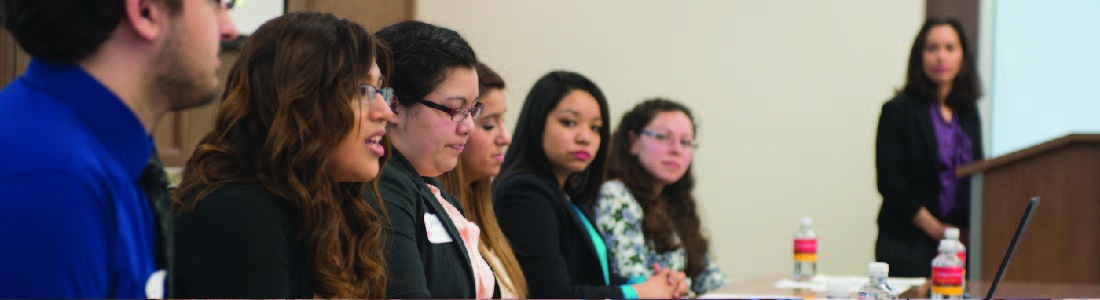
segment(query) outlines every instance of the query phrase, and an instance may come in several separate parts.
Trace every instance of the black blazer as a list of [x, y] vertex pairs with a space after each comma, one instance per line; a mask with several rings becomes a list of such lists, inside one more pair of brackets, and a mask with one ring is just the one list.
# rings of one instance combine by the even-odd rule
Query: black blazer
[[201, 201], [192, 213], [185, 213], [180, 216], [175, 227], [175, 252], [177, 281], [175, 297], [186, 298], [313, 298], [313, 279], [305, 251], [304, 243], [297, 239], [297, 225], [295, 212], [286, 201], [273, 195], [262, 187], [236, 183], [227, 185], [214, 191]]
[[[440, 189], [442, 197], [461, 212], [462, 208], [459, 201], [445, 192], [441, 183], [432, 177], [421, 177], [412, 165], [396, 148], [392, 148], [392, 156], [381, 173], [378, 187], [388, 218], [383, 231], [383, 241], [387, 280], [386, 298], [419, 299], [436, 298], [471, 299], [476, 297], [475, 283], [472, 266], [462, 239], [450, 218], [426, 184], [430, 184]], [[434, 215], [440, 220], [451, 240], [445, 243], [433, 243], [428, 240], [425, 219], [426, 214]], [[378, 206], [368, 183], [366, 202], [377, 210]]]
[[[877, 187], [883, 199], [877, 221], [879, 226], [879, 235], [886, 235], [907, 240], [932, 239], [911, 221], [922, 206], [933, 212], [939, 209], [939, 193], [942, 188], [939, 178], [939, 173], [944, 167], [939, 161], [939, 150], [928, 102], [910, 95], [898, 94], [895, 98], [883, 104], [878, 126], [876, 140], [876, 157]], [[976, 109], [966, 112], [956, 111], [956, 116], [971, 142], [974, 161], [983, 160], [980, 118]], [[944, 221], [964, 228], [968, 227], [968, 216], [950, 216]]]
[[[602, 270], [596, 250], [588, 231], [572, 207], [565, 193], [556, 183], [532, 174], [520, 174], [506, 179], [493, 191], [494, 207], [500, 227], [505, 235], [511, 242], [515, 255], [527, 279], [530, 298], [611, 298], [620, 299], [624, 297], [620, 287], [626, 280], [611, 274], [610, 286], [605, 284]], [[585, 205], [577, 205], [583, 209]]]

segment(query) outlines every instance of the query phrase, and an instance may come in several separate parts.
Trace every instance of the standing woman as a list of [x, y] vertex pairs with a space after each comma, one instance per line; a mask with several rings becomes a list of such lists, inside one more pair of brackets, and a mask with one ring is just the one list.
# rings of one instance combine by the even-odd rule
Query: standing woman
[[693, 192], [694, 178], [691, 170], [693, 154], [696, 148], [696, 124], [690, 110], [680, 103], [658, 98], [640, 103], [624, 115], [612, 137], [607, 172], [609, 181], [603, 184], [595, 210], [597, 226], [607, 244], [612, 272], [626, 278], [645, 276], [653, 273], [654, 264], [675, 270], [682, 270], [691, 280], [691, 289], [697, 296], [729, 284], [729, 280], [708, 254], [709, 242], [703, 234]]
[[482, 229], [479, 248], [482, 255], [488, 262], [494, 273], [502, 299], [527, 298], [527, 285], [521, 268], [515, 258], [510, 243], [501, 231], [492, 205], [491, 190], [491, 178], [500, 172], [505, 147], [511, 143], [511, 138], [507, 129], [502, 122], [506, 107], [503, 91], [505, 84], [500, 76], [483, 63], [479, 63], [476, 68], [479, 82], [480, 102], [485, 105], [481, 114], [475, 121], [476, 126], [471, 133], [467, 144], [455, 169], [449, 171], [438, 177], [450, 194], [457, 195], [465, 211], [465, 216]]
[[943, 239], [946, 227], [959, 227], [963, 232], [963, 241], [967, 242], [969, 223], [971, 181], [969, 177], [955, 177], [955, 168], [983, 158], [980, 120], [976, 105], [981, 92], [974, 56], [967, 44], [961, 24], [955, 19], [932, 18], [925, 22], [915, 40], [910, 55], [905, 87], [891, 100], [883, 105], [877, 129], [876, 152], [877, 185], [883, 201], [878, 217], [879, 230], [875, 252], [877, 261], [890, 263], [891, 276], [908, 277], [927, 277], [931, 275], [931, 262], [937, 254], [938, 241]]
[[[478, 250], [480, 227], [464, 218], [459, 200], [442, 190], [444, 186], [434, 178], [454, 168], [483, 106], [478, 101], [479, 93], [478, 78], [475, 68], [477, 61], [473, 50], [457, 32], [418, 21], [407, 21], [388, 26], [375, 34], [393, 50], [393, 74], [390, 83], [395, 93], [394, 109], [397, 121], [388, 126], [388, 142], [392, 143], [392, 157], [372, 188], [382, 195], [384, 208], [389, 217], [384, 233], [388, 280], [386, 298], [490, 298], [494, 295], [495, 281], [492, 271]], [[377, 201], [367, 200], [374, 206]]]
[[381, 214], [362, 202], [363, 184], [377, 176], [384, 150], [379, 141], [393, 115], [389, 108], [389, 89], [381, 89], [383, 78], [375, 58], [384, 57], [384, 47], [359, 24], [322, 13], [291, 13], [266, 22], [248, 39], [230, 73], [213, 129], [204, 137], [185, 166], [183, 178], [174, 198], [179, 213], [174, 247], [178, 277], [176, 294], [181, 298], [377, 298], [384, 297], [385, 278], [380, 241], [382, 229]]
[[544, 76], [535, 83], [524, 102], [515, 134], [515, 142], [506, 152], [501, 173], [495, 180], [493, 192], [494, 206], [501, 229], [511, 242], [516, 256], [527, 279], [530, 298], [673, 298], [679, 278], [669, 279], [671, 273], [666, 268], [641, 284], [627, 284], [627, 279], [609, 274], [606, 247], [591, 221], [591, 208], [598, 195], [606, 159], [609, 134], [607, 101], [600, 89], [590, 80], [577, 73], [556, 70]]

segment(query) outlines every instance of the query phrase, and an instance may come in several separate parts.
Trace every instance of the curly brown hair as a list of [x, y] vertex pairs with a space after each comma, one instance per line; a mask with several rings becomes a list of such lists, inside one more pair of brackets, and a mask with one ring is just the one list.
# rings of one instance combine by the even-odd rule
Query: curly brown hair
[[356, 129], [353, 106], [360, 80], [367, 79], [374, 62], [388, 59], [386, 48], [359, 24], [324, 13], [291, 13], [264, 23], [245, 43], [236, 64], [231, 69], [213, 129], [204, 137], [186, 165], [181, 183], [173, 199], [182, 214], [193, 211], [196, 205], [212, 192], [228, 184], [241, 183], [262, 187], [294, 209], [298, 240], [304, 243], [313, 278], [315, 294], [322, 297], [345, 298], [383, 298], [386, 282], [381, 243], [381, 215], [363, 201], [364, 183], [337, 183], [328, 173], [327, 168], [342, 140]]
[[[644, 129], [661, 112], [683, 112], [692, 122], [692, 130], [696, 131], [696, 122], [689, 109], [678, 102], [660, 98], [643, 101], [624, 115], [612, 136], [608, 158], [606, 179], [622, 181], [643, 209], [643, 232], [647, 241], [652, 242], [657, 252], [662, 253], [675, 250], [683, 247], [687, 255], [687, 265], [684, 273], [692, 278], [698, 275], [705, 269], [705, 257], [708, 251], [709, 241], [702, 233], [700, 219], [696, 209], [696, 202], [692, 193], [694, 186], [693, 168], [690, 164], [684, 175], [676, 182], [665, 186], [658, 195], [655, 189], [656, 178], [646, 169], [637, 156], [631, 152], [632, 136], [638, 137]], [[679, 243], [675, 242], [674, 235], [679, 238]]]

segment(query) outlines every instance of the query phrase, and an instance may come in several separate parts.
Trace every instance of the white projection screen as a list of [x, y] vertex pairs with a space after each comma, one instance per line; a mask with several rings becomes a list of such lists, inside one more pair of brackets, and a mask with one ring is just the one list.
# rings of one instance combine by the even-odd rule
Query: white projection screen
[[1072, 133], [1100, 133], [1100, 18], [1100, 1], [1092, 0], [993, 0], [992, 74], [980, 74], [991, 77], [986, 90], [991, 101], [989, 116], [991, 143], [989, 154], [996, 157]]

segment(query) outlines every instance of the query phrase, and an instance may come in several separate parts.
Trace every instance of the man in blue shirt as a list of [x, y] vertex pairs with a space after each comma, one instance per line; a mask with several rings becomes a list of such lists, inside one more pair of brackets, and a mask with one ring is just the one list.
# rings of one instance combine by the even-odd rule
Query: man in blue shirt
[[34, 57], [25, 73], [0, 91], [0, 246], [0, 298], [151, 298], [164, 296], [165, 275], [170, 259], [171, 204], [150, 135], [152, 128], [164, 113], [205, 104], [216, 98], [218, 82], [216, 73], [220, 40], [237, 36], [226, 10], [233, 4], [227, 0], [0, 0], [0, 12], [5, 26], [28, 54]]

